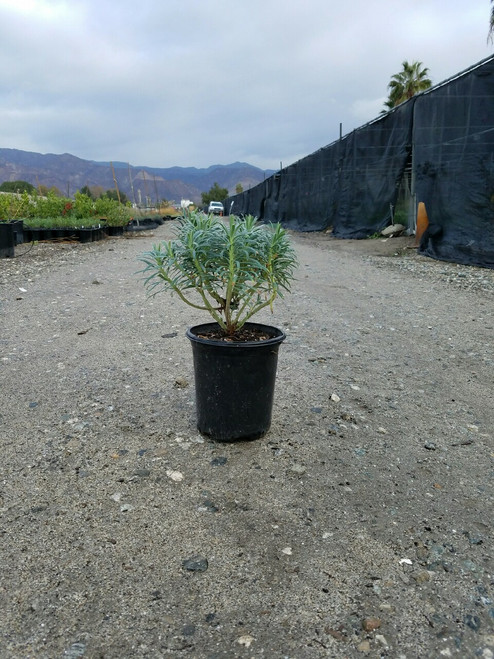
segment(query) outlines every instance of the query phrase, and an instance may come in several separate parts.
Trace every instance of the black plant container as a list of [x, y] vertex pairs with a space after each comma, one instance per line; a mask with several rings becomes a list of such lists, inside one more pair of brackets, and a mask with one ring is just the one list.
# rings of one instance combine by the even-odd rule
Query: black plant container
[[15, 236], [14, 231], [14, 227], [12, 223], [6, 223], [0, 222], [0, 258], [10, 258], [14, 257]]
[[23, 220], [15, 220], [12, 222], [14, 229], [13, 227], [14, 233], [14, 244], [17, 245], [22, 244], [24, 241], [24, 237]]
[[158, 225], [156, 221], [151, 218], [141, 218], [137, 219], [133, 219], [127, 226], [127, 231], [135, 232], [152, 230], [156, 229]]
[[247, 322], [246, 327], [259, 329], [269, 334], [269, 339], [257, 342], [225, 342], [202, 338], [198, 335], [218, 326], [214, 323], [208, 323], [190, 328], [186, 334], [192, 344], [196, 397], [197, 427], [201, 433], [219, 441], [250, 440], [262, 437], [270, 428], [273, 403], [279, 346], [286, 337], [283, 331], [275, 327]]
[[35, 241], [37, 238], [33, 236], [33, 229], [26, 227], [24, 230], [24, 242], [26, 243]]
[[106, 234], [104, 228], [100, 226], [101, 227], [95, 227], [93, 230], [93, 241], [98, 241], [103, 240], [106, 236]]
[[124, 232], [124, 226], [117, 226], [107, 225], [105, 229], [106, 232], [108, 236], [122, 236]]
[[78, 230], [74, 228], [66, 228], [61, 230], [62, 232], [61, 237], [69, 241], [77, 241], [78, 237]]
[[[74, 228], [62, 227], [63, 228], [58, 227], [50, 230], [51, 234], [51, 240], [60, 242], [61, 241], [75, 241], [79, 239], [79, 229]], [[43, 240], [46, 235], [46, 230], [42, 228], [41, 233], [41, 240]]]
[[53, 239], [53, 230], [44, 228], [36, 227], [31, 228], [24, 228], [24, 242], [47, 241]]
[[88, 243], [93, 241], [94, 232], [93, 228], [79, 228], [78, 231], [79, 241], [82, 243]]

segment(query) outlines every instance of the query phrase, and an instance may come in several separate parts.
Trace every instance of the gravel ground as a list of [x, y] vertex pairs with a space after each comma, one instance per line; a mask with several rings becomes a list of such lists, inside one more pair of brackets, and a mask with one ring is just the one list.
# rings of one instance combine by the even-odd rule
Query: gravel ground
[[154, 231], [87, 245], [19, 245], [14, 259], [0, 261], [0, 388], [0, 442], [2, 453], [0, 481], [0, 654], [1, 658], [264, 657], [271, 659], [382, 657], [404, 658], [494, 657], [494, 571], [492, 551], [494, 271], [434, 261], [416, 255], [409, 238], [340, 242], [322, 234], [293, 235], [301, 264], [292, 294], [275, 304], [274, 315], [261, 314], [256, 320], [282, 326], [288, 337], [280, 349], [277, 388], [271, 432], [257, 442], [214, 443], [195, 430], [192, 362], [185, 327], [208, 319], [167, 296], [146, 299], [136, 256], [170, 235], [171, 222]]

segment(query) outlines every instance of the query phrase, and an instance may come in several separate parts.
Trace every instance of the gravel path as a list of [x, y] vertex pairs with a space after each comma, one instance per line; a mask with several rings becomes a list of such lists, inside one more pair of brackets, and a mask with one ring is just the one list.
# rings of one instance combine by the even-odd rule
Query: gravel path
[[170, 222], [154, 231], [87, 245], [19, 245], [14, 259], [0, 261], [0, 442], [2, 453], [0, 484], [0, 657], [18, 658], [265, 657], [275, 659], [390, 657], [401, 659], [452, 657], [494, 658], [493, 465], [494, 271], [420, 258], [406, 238], [383, 241], [336, 241], [322, 234], [293, 236], [301, 264], [293, 293], [256, 320], [284, 327], [288, 338], [281, 348], [272, 429], [261, 441], [219, 444], [202, 438], [195, 429], [192, 363], [185, 327], [208, 319], [167, 296], [146, 299], [136, 256], [170, 234]]

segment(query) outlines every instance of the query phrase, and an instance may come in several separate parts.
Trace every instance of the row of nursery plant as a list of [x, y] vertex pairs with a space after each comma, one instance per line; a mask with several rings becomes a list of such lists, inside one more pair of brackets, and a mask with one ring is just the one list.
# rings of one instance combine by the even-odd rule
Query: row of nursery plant
[[31, 195], [25, 192], [21, 194], [0, 194], [0, 221], [18, 220], [23, 219], [29, 226], [58, 227], [92, 226], [99, 224], [103, 218], [108, 225], [115, 226], [127, 225], [133, 215], [132, 208], [121, 204], [115, 200], [105, 197], [94, 200], [82, 193], [76, 191], [74, 199], [58, 196], [52, 192], [48, 192], [47, 196]]
[[[24, 228], [57, 229], [91, 228], [101, 226], [102, 224], [107, 225], [106, 221], [102, 222], [102, 218], [82, 218], [62, 216], [60, 217], [37, 217], [23, 218], [23, 224]], [[121, 221], [118, 225], [122, 225]]]

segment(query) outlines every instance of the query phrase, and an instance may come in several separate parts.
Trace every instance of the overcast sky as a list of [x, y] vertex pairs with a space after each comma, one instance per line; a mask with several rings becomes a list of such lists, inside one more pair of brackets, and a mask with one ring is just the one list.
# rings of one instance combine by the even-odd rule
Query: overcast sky
[[491, 3], [487, 0], [167, 0], [0, 0], [0, 146], [44, 153], [70, 153], [84, 159], [127, 162], [132, 165], [204, 167], [241, 161], [266, 169], [283, 167], [338, 139], [341, 122], [344, 134], [380, 115], [391, 76], [400, 70], [403, 59], [422, 61], [435, 85], [493, 53], [494, 47], [487, 40]]

